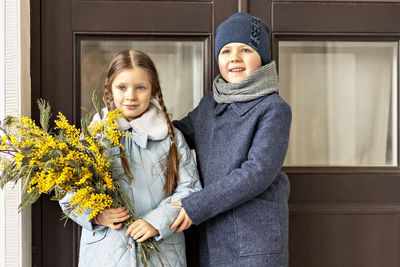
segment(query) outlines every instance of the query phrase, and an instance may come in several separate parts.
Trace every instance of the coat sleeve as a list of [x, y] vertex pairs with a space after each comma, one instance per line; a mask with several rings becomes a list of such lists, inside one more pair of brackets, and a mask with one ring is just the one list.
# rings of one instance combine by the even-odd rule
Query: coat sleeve
[[[80, 214], [71, 213], [67, 216], [83, 228], [89, 231], [101, 230], [102, 229], [107, 227], [105, 226], [93, 226], [91, 222], [90, 220], [89, 222], [89, 216], [92, 210], [87, 210], [87, 211]], [[68, 192], [60, 201], [59, 199], [59, 203], [64, 213], [66, 214], [66, 209], [73, 195], [73, 192]]]
[[179, 181], [176, 190], [172, 195], [160, 202], [158, 206], [143, 216], [143, 218], [159, 231], [159, 236], [156, 237], [157, 240], [168, 237], [176, 230], [170, 230], [170, 226], [174, 221], [179, 213], [181, 207], [173, 206], [169, 203], [172, 202], [179, 201], [183, 198], [201, 189], [201, 186], [195, 162], [191, 152], [185, 141], [181, 132], [176, 129], [176, 136], [175, 140], [180, 158], [179, 167]]
[[188, 215], [195, 224], [199, 224], [223, 212], [233, 208], [252, 199], [266, 190], [274, 181], [280, 171], [286, 155], [288, 144], [291, 119], [291, 111], [289, 105], [285, 103], [271, 103], [260, 118], [247, 156], [247, 160], [243, 162], [239, 168], [233, 170], [226, 176], [207, 186], [202, 190], [187, 197], [182, 200], [183, 206]]

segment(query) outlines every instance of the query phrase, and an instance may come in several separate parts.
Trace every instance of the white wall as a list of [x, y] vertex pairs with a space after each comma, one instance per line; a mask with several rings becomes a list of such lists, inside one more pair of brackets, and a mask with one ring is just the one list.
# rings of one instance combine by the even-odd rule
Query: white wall
[[[30, 116], [30, 90], [30, 13], [29, 0], [0, 0], [0, 117], [2, 118], [6, 115], [23, 115]], [[21, 213], [17, 213], [17, 209], [21, 199], [21, 194], [20, 185], [13, 186], [8, 184], [4, 190], [0, 192], [0, 267], [26, 267], [31, 266], [31, 215], [30, 208]]]

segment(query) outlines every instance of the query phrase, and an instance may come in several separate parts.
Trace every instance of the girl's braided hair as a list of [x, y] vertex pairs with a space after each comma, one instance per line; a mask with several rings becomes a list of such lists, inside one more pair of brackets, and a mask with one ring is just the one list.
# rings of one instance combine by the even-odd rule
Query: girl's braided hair
[[[104, 92], [103, 99], [109, 111], [115, 107], [112, 104], [113, 100], [112, 93], [112, 84], [115, 78], [120, 72], [138, 67], [143, 68], [147, 73], [150, 81], [152, 93], [151, 93], [153, 98], [157, 99], [167, 122], [169, 136], [172, 142], [167, 159], [167, 163], [166, 182], [164, 188], [167, 195], [171, 195], [175, 190], [177, 186], [179, 178], [178, 173], [179, 159], [176, 145], [175, 144], [175, 134], [173, 128], [173, 126], [164, 103], [162, 91], [160, 85], [158, 74], [154, 64], [150, 57], [146, 54], [138, 50], [125, 50], [118, 53], [111, 62], [109, 67], [104, 85]], [[126, 157], [121, 158], [123, 170], [128, 177], [131, 176], [128, 163]]]

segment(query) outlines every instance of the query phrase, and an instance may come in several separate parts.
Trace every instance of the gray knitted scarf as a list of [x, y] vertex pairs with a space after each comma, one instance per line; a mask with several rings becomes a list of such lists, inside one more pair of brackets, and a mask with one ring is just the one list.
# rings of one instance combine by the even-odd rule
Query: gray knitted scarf
[[213, 82], [213, 92], [214, 98], [216, 102], [221, 103], [243, 102], [253, 100], [260, 97], [274, 92], [278, 92], [279, 83], [278, 82], [278, 77], [276, 69], [276, 64], [274, 60], [270, 63], [260, 67], [254, 71], [251, 75], [242, 81], [238, 83], [229, 83], [224, 80], [219, 74]]

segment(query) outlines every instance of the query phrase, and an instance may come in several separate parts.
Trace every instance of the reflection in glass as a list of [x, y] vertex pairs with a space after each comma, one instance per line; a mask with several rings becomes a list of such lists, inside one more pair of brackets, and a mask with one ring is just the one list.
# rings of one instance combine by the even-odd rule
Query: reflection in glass
[[279, 60], [280, 94], [292, 106], [293, 118], [288, 154], [284, 166], [397, 166], [397, 110], [398, 48], [396, 42], [298, 42], [285, 41], [279, 43]]
[[183, 117], [197, 105], [203, 93], [203, 41], [150, 41], [99, 41], [85, 40], [81, 42], [81, 106], [88, 108], [92, 111], [91, 98], [91, 91], [97, 90], [103, 94], [103, 86], [107, 70], [112, 58], [120, 51], [127, 49], [138, 49], [148, 54], [152, 59], [158, 71], [164, 100], [169, 113], [173, 114], [173, 119], [179, 119]]

